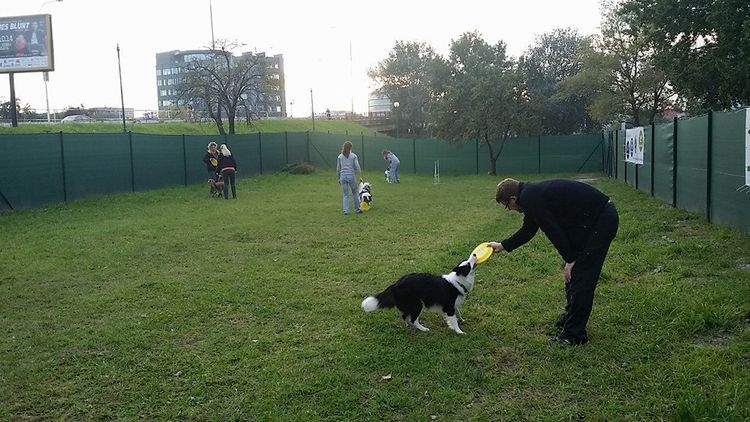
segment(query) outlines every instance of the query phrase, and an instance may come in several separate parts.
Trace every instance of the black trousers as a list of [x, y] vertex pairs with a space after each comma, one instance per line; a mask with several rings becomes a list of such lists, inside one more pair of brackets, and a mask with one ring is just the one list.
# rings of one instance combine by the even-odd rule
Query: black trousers
[[224, 180], [224, 184], [223, 195], [225, 199], [228, 199], [228, 192], [231, 183], [231, 189], [233, 198], [236, 198], [235, 174], [234, 171], [227, 171], [222, 173]]
[[586, 327], [593, 305], [594, 293], [609, 247], [617, 232], [619, 224], [618, 212], [612, 203], [608, 203], [602, 211], [594, 224], [592, 233], [572, 269], [571, 280], [565, 287], [567, 300], [566, 311], [563, 317], [563, 329], [561, 337], [568, 339], [575, 343], [585, 343], [588, 339]]

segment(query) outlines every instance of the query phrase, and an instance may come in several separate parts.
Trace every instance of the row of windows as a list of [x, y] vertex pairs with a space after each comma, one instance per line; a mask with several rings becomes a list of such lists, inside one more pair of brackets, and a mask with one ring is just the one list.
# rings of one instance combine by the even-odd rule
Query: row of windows
[[177, 84], [177, 80], [175, 79], [166, 79], [162, 80], [160, 79], [158, 80], [157, 81], [157, 85], [158, 87], [170, 85], [175, 85]]

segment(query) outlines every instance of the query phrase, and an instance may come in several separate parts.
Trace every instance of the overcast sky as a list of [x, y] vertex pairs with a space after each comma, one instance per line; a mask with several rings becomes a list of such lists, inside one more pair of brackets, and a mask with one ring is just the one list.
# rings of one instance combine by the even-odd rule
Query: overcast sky
[[[506, 41], [510, 55], [519, 56], [534, 42], [536, 36], [559, 27], [573, 27], [584, 36], [597, 32], [600, 20], [599, 0], [451, 1], [434, 0], [322, 1], [291, 0], [255, 2], [235, 0], [212, 0], [215, 39], [237, 40], [247, 45], [242, 51], [265, 52], [269, 55], [283, 54], [285, 63], [287, 110], [295, 117], [310, 116], [310, 88], [313, 92], [316, 113], [326, 109], [351, 111], [367, 112], [367, 93], [376, 87], [365, 73], [388, 55], [397, 40], [426, 42], [443, 55], [447, 54], [451, 41], [467, 31], [477, 30], [489, 44]], [[59, 109], [82, 104], [87, 107], [120, 107], [116, 44], [120, 45], [125, 107], [136, 109], [136, 117], [143, 111], [158, 109], [154, 54], [165, 51], [207, 48], [211, 42], [211, 23], [208, 0], [64, 0], [60, 2], [39, 0], [2, 1], [2, 17], [51, 13], [55, 54], [55, 71], [50, 73], [49, 92], [50, 109]], [[16, 93], [22, 104], [41, 111], [46, 109], [42, 73], [17, 73], [15, 77]], [[10, 94], [8, 74], [0, 74], [0, 101], [8, 101]]]

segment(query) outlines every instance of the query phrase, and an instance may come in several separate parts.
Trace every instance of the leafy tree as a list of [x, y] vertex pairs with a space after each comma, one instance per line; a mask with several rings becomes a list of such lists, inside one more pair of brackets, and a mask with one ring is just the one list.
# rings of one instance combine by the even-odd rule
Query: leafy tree
[[435, 78], [440, 58], [434, 51], [432, 47], [424, 43], [397, 41], [387, 58], [379, 62], [377, 66], [368, 71], [368, 76], [380, 84], [379, 93], [387, 97], [393, 102], [398, 102], [398, 132], [410, 132], [418, 135], [426, 132], [428, 120], [429, 105], [433, 96], [432, 82]]
[[592, 120], [587, 112], [585, 98], [577, 95], [558, 95], [559, 89], [558, 85], [561, 81], [578, 73], [582, 67], [581, 51], [587, 44], [588, 40], [578, 35], [577, 31], [569, 28], [558, 28], [551, 32], [541, 35], [519, 60], [519, 67], [525, 78], [533, 110], [539, 117], [542, 133], [554, 135], [576, 133], [594, 129]]
[[701, 110], [719, 110], [730, 107], [750, 104], [750, 21], [750, 3], [746, 0], [628, 0], [623, 4], [621, 15], [633, 26], [639, 28], [656, 51], [656, 61], [668, 76], [678, 93], [688, 101], [697, 104]]
[[220, 134], [226, 134], [223, 123], [222, 110], [227, 117], [229, 134], [235, 134], [235, 120], [239, 109], [251, 110], [254, 106], [263, 100], [261, 93], [277, 83], [268, 76], [266, 61], [264, 57], [252, 54], [244, 54], [240, 56], [234, 56], [231, 51], [238, 48], [240, 44], [219, 39], [210, 51], [211, 59], [194, 61], [187, 64], [177, 87], [179, 101], [195, 110], [205, 110], [216, 123]]
[[531, 119], [527, 91], [515, 61], [507, 56], [505, 43], [501, 41], [494, 45], [487, 44], [477, 32], [467, 32], [451, 43], [449, 59], [444, 62], [446, 78], [439, 80], [435, 90], [438, 94], [434, 103], [432, 116], [437, 136], [456, 142], [467, 142], [475, 139], [488, 147], [490, 154], [490, 174], [496, 174], [496, 164], [507, 138], [530, 130]]
[[582, 49], [582, 67], [580, 72], [561, 82], [561, 95], [574, 95], [586, 98], [589, 103], [589, 112], [594, 119], [601, 123], [616, 121], [627, 121], [636, 126], [649, 122], [654, 122], [659, 113], [672, 106], [674, 94], [665, 74], [655, 64], [652, 51], [641, 31], [628, 25], [614, 6], [605, 4], [601, 35], [593, 37], [591, 46]]

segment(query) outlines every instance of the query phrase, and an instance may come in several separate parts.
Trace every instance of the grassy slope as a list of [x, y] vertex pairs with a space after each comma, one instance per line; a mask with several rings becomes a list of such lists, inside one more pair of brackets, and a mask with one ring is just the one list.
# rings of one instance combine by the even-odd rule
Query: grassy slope
[[[77, 124], [22, 124], [15, 128], [7, 126], [0, 126], [0, 134], [62, 132], [69, 133], [122, 133], [122, 123], [111, 123]], [[182, 134], [201, 135], [214, 135], [218, 133], [214, 123], [127, 123], [127, 129], [135, 133], [178, 135]], [[312, 119], [287, 119], [271, 120], [265, 120], [253, 121], [251, 127], [240, 121], [236, 122], [236, 133], [275, 132], [299, 132], [312, 131]], [[315, 120], [315, 132], [343, 133], [373, 135], [372, 130], [350, 121], [340, 120]], [[228, 130], [227, 122], [224, 129]]]
[[422, 317], [430, 333], [407, 329], [393, 310], [366, 315], [359, 308], [360, 300], [410, 271], [445, 272], [469, 253], [477, 243], [509, 234], [520, 225], [520, 216], [500, 209], [493, 201], [494, 178], [485, 176], [443, 177], [441, 186], [432, 186], [430, 177], [403, 175], [401, 185], [384, 185], [378, 173], [368, 175], [374, 183], [375, 208], [364, 215], [341, 216], [339, 188], [330, 171], [308, 176], [268, 175], [240, 181], [238, 201], [209, 200], [204, 185], [114, 196], [0, 215], [0, 419], [138, 419], [204, 420], [263, 419], [300, 420], [562, 420], [651, 420], [661, 418], [750, 419], [750, 350], [748, 266], [750, 255], [747, 236], [694, 218], [615, 181], [600, 179], [594, 183], [613, 197], [620, 211], [621, 227], [608, 259], [589, 325], [591, 344], [578, 348], [548, 347], [544, 342], [550, 325], [564, 305], [559, 259], [543, 235], [511, 254], [497, 255], [477, 270], [478, 284], [464, 307], [466, 336], [455, 335], [433, 312]]

